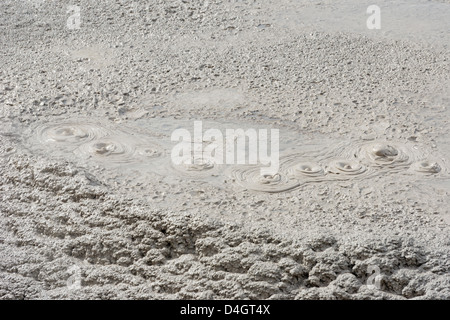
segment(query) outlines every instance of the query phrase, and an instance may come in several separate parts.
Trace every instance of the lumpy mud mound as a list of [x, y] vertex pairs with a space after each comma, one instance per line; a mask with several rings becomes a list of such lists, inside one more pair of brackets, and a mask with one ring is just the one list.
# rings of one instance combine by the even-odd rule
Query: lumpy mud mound
[[414, 159], [414, 158], [418, 157], [417, 153], [410, 149], [406, 148], [402, 145], [389, 143], [370, 143], [360, 147], [360, 149], [355, 153], [355, 157], [360, 159], [369, 165], [376, 167], [383, 168], [387, 168], [392, 171], [404, 167], [408, 167]]
[[[305, 0], [253, 1], [189, 1], [169, 0], [141, 1], [77, 1], [81, 11], [81, 29], [67, 30], [66, 1], [27, 1], [0, 0], [2, 18], [0, 97], [0, 299], [450, 299], [449, 282], [450, 180], [448, 175], [450, 120], [448, 92], [450, 78], [449, 23], [449, 1], [381, 1], [382, 30], [367, 30], [367, 5], [355, 0], [314, 2]], [[218, 165], [200, 160], [177, 167], [170, 160], [172, 132], [180, 127], [191, 130], [194, 121], [202, 121], [205, 129], [280, 129], [280, 171], [273, 175], [261, 175], [260, 166]]]
[[414, 171], [425, 174], [435, 174], [440, 173], [442, 169], [441, 165], [437, 162], [425, 160], [415, 162], [411, 167]]

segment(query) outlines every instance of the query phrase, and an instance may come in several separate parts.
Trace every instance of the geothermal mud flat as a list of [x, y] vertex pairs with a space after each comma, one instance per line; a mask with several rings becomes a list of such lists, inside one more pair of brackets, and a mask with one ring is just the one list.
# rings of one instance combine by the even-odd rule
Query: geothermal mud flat
[[[380, 31], [366, 29], [367, 7], [375, 3], [344, 1], [340, 5], [330, 1], [205, 1], [13, 1], [1, 2], [0, 138], [0, 299], [449, 299], [450, 295], [450, 171], [449, 123], [450, 51], [448, 34], [450, 7], [449, 1], [380, 2], [382, 23]], [[204, 129], [278, 129], [280, 133], [280, 169], [276, 175], [261, 175], [260, 166], [198, 162], [191, 165], [176, 165], [171, 162], [172, 132], [178, 128], [192, 130], [195, 121], [202, 121]], [[73, 18], [73, 4], [80, 9], [81, 24], [75, 29], [66, 23]]]

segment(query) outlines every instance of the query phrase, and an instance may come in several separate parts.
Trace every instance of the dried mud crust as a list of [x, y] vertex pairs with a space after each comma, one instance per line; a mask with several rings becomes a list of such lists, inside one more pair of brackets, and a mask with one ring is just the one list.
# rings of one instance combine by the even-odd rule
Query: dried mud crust
[[[224, 299], [450, 299], [450, 256], [448, 192], [418, 180], [406, 181], [400, 176], [304, 185], [290, 193], [262, 194], [218, 187], [187, 179], [181, 184], [150, 177], [143, 189], [141, 181], [120, 181], [99, 165], [81, 166], [70, 159], [58, 159], [52, 151], [36, 154], [25, 147], [27, 140], [13, 128], [47, 124], [53, 119], [100, 118], [115, 125], [139, 119], [166, 117], [244, 121], [287, 128], [308, 135], [320, 134], [349, 141], [397, 141], [422, 144], [448, 157], [449, 114], [448, 110], [449, 50], [385, 38], [374, 39], [354, 34], [284, 30], [275, 24], [259, 29], [279, 1], [207, 1], [158, 0], [150, 3], [126, 1], [77, 1], [83, 11], [81, 32], [65, 29], [67, 1], [1, 1], [0, 116], [0, 299]], [[379, 267], [379, 289], [368, 287], [370, 267]], [[412, 170], [432, 174], [436, 171], [432, 163], [419, 162]], [[80, 276], [79, 288], [70, 287], [74, 266]], [[46, 132], [45, 137], [61, 139], [65, 132]], [[89, 130], [72, 134], [76, 138], [90, 137]], [[366, 161], [373, 163], [370, 153]]]

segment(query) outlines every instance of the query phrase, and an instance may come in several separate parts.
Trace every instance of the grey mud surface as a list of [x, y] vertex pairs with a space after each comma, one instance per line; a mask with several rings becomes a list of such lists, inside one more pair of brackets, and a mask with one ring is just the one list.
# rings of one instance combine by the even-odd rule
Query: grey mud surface
[[[138, 1], [124, 0], [18, 1], [2, 0], [0, 10], [0, 299], [450, 299], [450, 213], [449, 144], [450, 96], [449, 1], [406, 1], [402, 2], [324, 1], [279, 0], [204, 1], [170, 0]], [[278, 128], [285, 144], [281, 152], [285, 166], [281, 180], [261, 182], [254, 175], [255, 169], [244, 167], [210, 168], [201, 166], [193, 170], [170, 166], [170, 131], [175, 128], [192, 128], [195, 119], [215, 127]], [[366, 29], [366, 8], [373, 3], [381, 6], [381, 30]], [[68, 4], [81, 8], [81, 28], [72, 31], [66, 27]], [[314, 163], [309, 170], [290, 167], [301, 158]], [[104, 152], [111, 144], [117, 147], [113, 153]], [[283, 179], [295, 172], [294, 182]], [[373, 157], [382, 152], [381, 162]]]

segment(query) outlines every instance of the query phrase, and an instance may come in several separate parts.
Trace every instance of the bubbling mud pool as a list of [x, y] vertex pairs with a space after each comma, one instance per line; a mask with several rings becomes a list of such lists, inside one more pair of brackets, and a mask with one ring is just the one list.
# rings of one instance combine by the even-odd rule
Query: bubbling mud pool
[[[320, 137], [307, 139], [297, 132], [280, 129], [280, 168], [276, 174], [261, 174], [261, 165], [218, 164], [206, 158], [192, 158], [190, 162], [174, 164], [171, 158], [171, 150], [177, 142], [170, 141], [172, 132], [180, 128], [191, 130], [193, 121], [169, 119], [147, 119], [118, 123], [91, 119], [65, 120], [34, 124], [23, 130], [24, 150], [53, 158], [66, 160], [88, 169], [103, 168], [108, 176], [127, 181], [134, 178], [144, 181], [146, 176], [150, 177], [146, 183], [153, 183], [155, 176], [179, 183], [188, 183], [189, 179], [213, 184], [222, 188], [244, 189], [258, 192], [273, 193], [286, 192], [310, 183], [321, 183], [370, 179], [375, 176], [394, 175], [402, 174], [416, 179], [439, 178], [448, 178], [444, 159], [432, 153], [428, 148], [417, 143], [395, 141], [343, 142], [326, 140]], [[255, 124], [209, 121], [204, 121], [204, 127], [222, 130], [240, 128], [245, 129], [263, 127]], [[248, 142], [243, 151], [249, 152]], [[204, 145], [208, 145], [208, 141], [203, 141]]]
[[305, 177], [313, 178], [323, 177], [325, 173], [324, 169], [318, 164], [317, 163], [309, 162], [302, 162], [293, 166], [288, 170], [288, 174], [298, 178]]
[[66, 122], [68, 123], [39, 125], [34, 131], [39, 142], [43, 144], [54, 143], [61, 143], [60, 146], [79, 145], [108, 135], [108, 131], [103, 128], [87, 122]]
[[1, 145], [0, 148], [0, 157], [7, 157], [12, 154], [15, 153], [15, 148], [10, 146], [5, 146]]
[[58, 157], [67, 158], [67, 156], [75, 156], [78, 160], [83, 160], [88, 164], [94, 162], [109, 166], [115, 164], [130, 164], [161, 156], [164, 152], [163, 148], [159, 146], [154, 137], [146, 136], [134, 132], [125, 126], [119, 126], [103, 121], [93, 121], [85, 119], [80, 119], [76, 121], [49, 122], [45, 124], [40, 124], [35, 127], [32, 126], [24, 132], [28, 136], [26, 147], [30, 150], [36, 152], [42, 152], [51, 151], [53, 157]]

